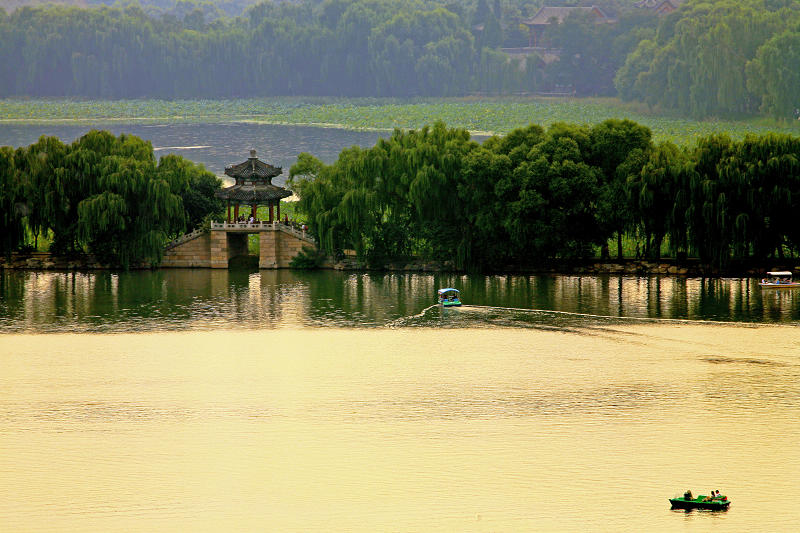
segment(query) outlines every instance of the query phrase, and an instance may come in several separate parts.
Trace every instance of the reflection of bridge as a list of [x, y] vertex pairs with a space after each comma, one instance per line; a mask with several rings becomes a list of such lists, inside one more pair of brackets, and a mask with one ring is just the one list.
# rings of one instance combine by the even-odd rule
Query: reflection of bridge
[[259, 268], [287, 268], [292, 259], [305, 247], [316, 247], [316, 241], [303, 230], [292, 225], [277, 222], [231, 223], [226, 222], [218, 223], [214, 222], [209, 232], [198, 230], [183, 236], [167, 245], [161, 267], [187, 267], [228, 268], [228, 263], [231, 258], [248, 254], [248, 234], [259, 234]]

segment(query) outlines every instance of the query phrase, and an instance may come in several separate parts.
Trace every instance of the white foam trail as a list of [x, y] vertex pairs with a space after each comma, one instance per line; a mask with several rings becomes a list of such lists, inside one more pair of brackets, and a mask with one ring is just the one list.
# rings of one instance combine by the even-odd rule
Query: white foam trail
[[462, 305], [462, 308], [474, 308], [492, 310], [503, 310], [523, 312], [532, 312], [546, 314], [554, 314], [570, 316], [594, 318], [624, 320], [639, 321], [662, 322], [694, 323], [715, 324], [727, 324], [741, 326], [748, 326], [746, 325], [758, 326], [769, 325], [761, 323], [752, 323], [729, 321], [707, 320], [689, 319], [669, 318], [624, 316], [602, 315], [543, 309], [536, 309], [518, 308], [472, 305]]
[[434, 304], [424, 309], [418, 314], [409, 316], [401, 317], [390, 322], [385, 325], [385, 327], [395, 327], [399, 325], [408, 320], [416, 318], [422, 318], [426, 312], [435, 307], [439, 304]]

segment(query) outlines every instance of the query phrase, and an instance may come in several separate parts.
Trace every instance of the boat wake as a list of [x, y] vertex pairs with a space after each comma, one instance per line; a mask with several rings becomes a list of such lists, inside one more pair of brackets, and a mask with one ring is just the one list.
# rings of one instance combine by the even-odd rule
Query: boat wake
[[[418, 314], [401, 317], [388, 322], [385, 326], [391, 328], [413, 326], [452, 327], [478, 327], [491, 326], [553, 328], [560, 329], [596, 327], [602, 324], [606, 325], [630, 323], [677, 323], [684, 324], [735, 325], [746, 328], [749, 324], [740, 322], [717, 320], [702, 320], [686, 318], [676, 318], [606, 315], [555, 310], [476, 305], [463, 305], [459, 307], [442, 308], [438, 303], [425, 308]], [[440, 309], [439, 313], [429, 313], [434, 309]], [[753, 327], [764, 326], [753, 323]]]
[[404, 316], [389, 322], [384, 326], [390, 328], [399, 327], [403, 325], [407, 322], [411, 320], [423, 318], [428, 311], [434, 308], [438, 307], [438, 304], [434, 304], [426, 308], [416, 315]]

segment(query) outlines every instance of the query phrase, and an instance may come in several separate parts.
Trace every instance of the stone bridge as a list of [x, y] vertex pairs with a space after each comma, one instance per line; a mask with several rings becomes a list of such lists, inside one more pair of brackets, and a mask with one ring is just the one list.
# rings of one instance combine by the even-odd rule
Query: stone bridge
[[212, 223], [209, 233], [198, 229], [166, 245], [161, 267], [208, 268], [228, 268], [228, 263], [231, 258], [248, 254], [248, 235], [259, 234], [259, 268], [266, 269], [288, 268], [291, 260], [305, 247], [316, 248], [316, 241], [304, 231], [294, 226], [278, 222], [234, 223]]

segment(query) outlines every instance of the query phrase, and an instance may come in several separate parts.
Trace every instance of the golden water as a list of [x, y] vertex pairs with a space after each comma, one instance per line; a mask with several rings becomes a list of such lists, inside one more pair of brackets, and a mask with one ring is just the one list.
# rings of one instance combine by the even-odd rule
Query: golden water
[[[599, 325], [572, 331], [503, 328], [479, 329], [293, 329], [97, 334], [0, 334], [0, 531], [710, 531], [795, 531], [800, 523], [800, 509], [792, 503], [800, 477], [800, 332], [793, 326], [657, 323], [636, 325]], [[734, 501], [728, 513], [670, 511], [667, 499], [690, 488], [697, 494], [719, 488]]]

